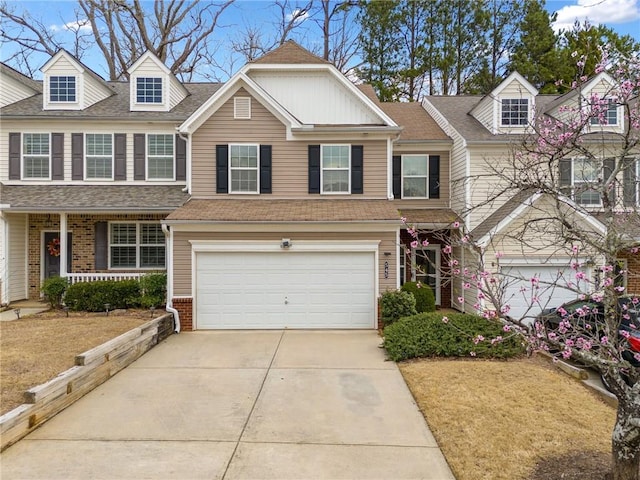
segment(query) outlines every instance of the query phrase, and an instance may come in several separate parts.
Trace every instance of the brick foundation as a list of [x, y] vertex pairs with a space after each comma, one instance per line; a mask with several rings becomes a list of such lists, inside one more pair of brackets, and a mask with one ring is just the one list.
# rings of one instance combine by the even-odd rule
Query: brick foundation
[[618, 255], [618, 258], [627, 260], [627, 288], [626, 293], [636, 295], [640, 295], [640, 254], [634, 254], [630, 252], [625, 252]]
[[172, 302], [173, 306], [179, 313], [181, 328], [182, 331], [193, 331], [193, 298], [173, 298]]

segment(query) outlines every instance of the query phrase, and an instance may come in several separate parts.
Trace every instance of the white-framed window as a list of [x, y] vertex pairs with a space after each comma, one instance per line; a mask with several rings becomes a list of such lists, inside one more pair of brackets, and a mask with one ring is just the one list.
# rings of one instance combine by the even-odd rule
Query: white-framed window
[[113, 180], [113, 134], [85, 134], [85, 179], [92, 180]]
[[76, 76], [51, 76], [49, 79], [49, 102], [66, 103], [76, 102], [77, 97], [76, 92]]
[[529, 100], [525, 98], [512, 98], [508, 99], [502, 99], [501, 104], [501, 126], [512, 126], [519, 127], [526, 126], [529, 121]]
[[136, 103], [159, 104], [163, 104], [163, 90], [162, 86], [163, 82], [161, 77], [136, 77]]
[[590, 120], [591, 125], [614, 126], [618, 126], [618, 106], [616, 102], [612, 99], [604, 99], [603, 102], [606, 102], [606, 110], [604, 106], [596, 108], [597, 112], [597, 116], [595, 111], [593, 112], [594, 116], [591, 117]]
[[160, 223], [148, 222], [111, 222], [109, 226], [109, 269], [163, 269], [166, 265], [166, 251], [165, 238]]
[[577, 158], [572, 160], [572, 175], [573, 197], [576, 202], [582, 205], [589, 206], [599, 206], [603, 203], [600, 194], [594, 187], [598, 181], [598, 177], [601, 172], [602, 162], [593, 159]]
[[251, 119], [251, 97], [234, 97], [234, 119]]
[[25, 179], [50, 179], [51, 166], [51, 145], [49, 133], [23, 133], [22, 140], [22, 177]]
[[429, 155], [402, 155], [402, 198], [428, 198], [428, 173]]
[[346, 194], [350, 193], [351, 148], [350, 145], [321, 145], [321, 185], [323, 194]]
[[147, 134], [147, 179], [152, 180], [174, 180], [174, 147], [175, 136], [171, 134]]
[[229, 165], [230, 193], [259, 193], [259, 146], [254, 144], [229, 144]]

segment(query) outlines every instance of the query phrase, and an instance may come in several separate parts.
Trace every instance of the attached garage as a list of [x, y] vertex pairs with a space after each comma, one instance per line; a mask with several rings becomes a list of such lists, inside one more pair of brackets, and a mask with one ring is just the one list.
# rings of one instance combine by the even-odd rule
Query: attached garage
[[326, 251], [327, 245], [296, 244], [289, 248], [283, 248], [278, 244], [265, 245], [258, 250], [234, 251], [216, 251], [216, 245], [194, 245], [195, 311], [195, 329], [265, 329], [300, 328], [376, 328], [377, 270], [377, 243], [370, 245], [355, 244], [350, 246], [336, 245]]

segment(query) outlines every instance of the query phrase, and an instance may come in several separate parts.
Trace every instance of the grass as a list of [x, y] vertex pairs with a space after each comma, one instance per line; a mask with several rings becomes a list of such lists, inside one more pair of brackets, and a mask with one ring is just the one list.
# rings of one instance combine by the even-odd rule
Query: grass
[[[458, 480], [515, 480], [557, 478], [602, 478], [602, 473], [607, 471], [611, 448], [611, 435], [615, 418], [615, 410], [603, 402], [579, 382], [556, 370], [545, 359], [535, 358], [505, 361], [485, 360], [415, 360], [399, 364], [402, 373], [455, 475]], [[587, 476], [580, 465], [573, 465], [577, 459], [585, 457], [590, 460], [598, 459], [595, 476]], [[568, 471], [578, 469], [575, 477]]]
[[108, 317], [103, 313], [70, 312], [68, 317], [61, 311], [51, 311], [22, 318], [18, 320], [0, 322], [0, 414], [4, 414], [23, 403], [23, 392], [52, 378], [74, 365], [74, 356], [101, 344], [151, 319], [149, 311], [133, 310], [111, 312]]

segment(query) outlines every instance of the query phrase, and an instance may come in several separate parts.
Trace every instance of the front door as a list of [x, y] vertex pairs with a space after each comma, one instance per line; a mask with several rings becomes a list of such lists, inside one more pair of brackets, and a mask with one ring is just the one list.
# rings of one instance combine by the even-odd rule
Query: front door
[[[47, 278], [60, 275], [60, 236], [58, 232], [44, 232], [44, 263], [43, 267], [44, 271], [44, 278]], [[68, 231], [67, 248], [67, 272], [71, 272], [72, 262], [72, 234]]]

